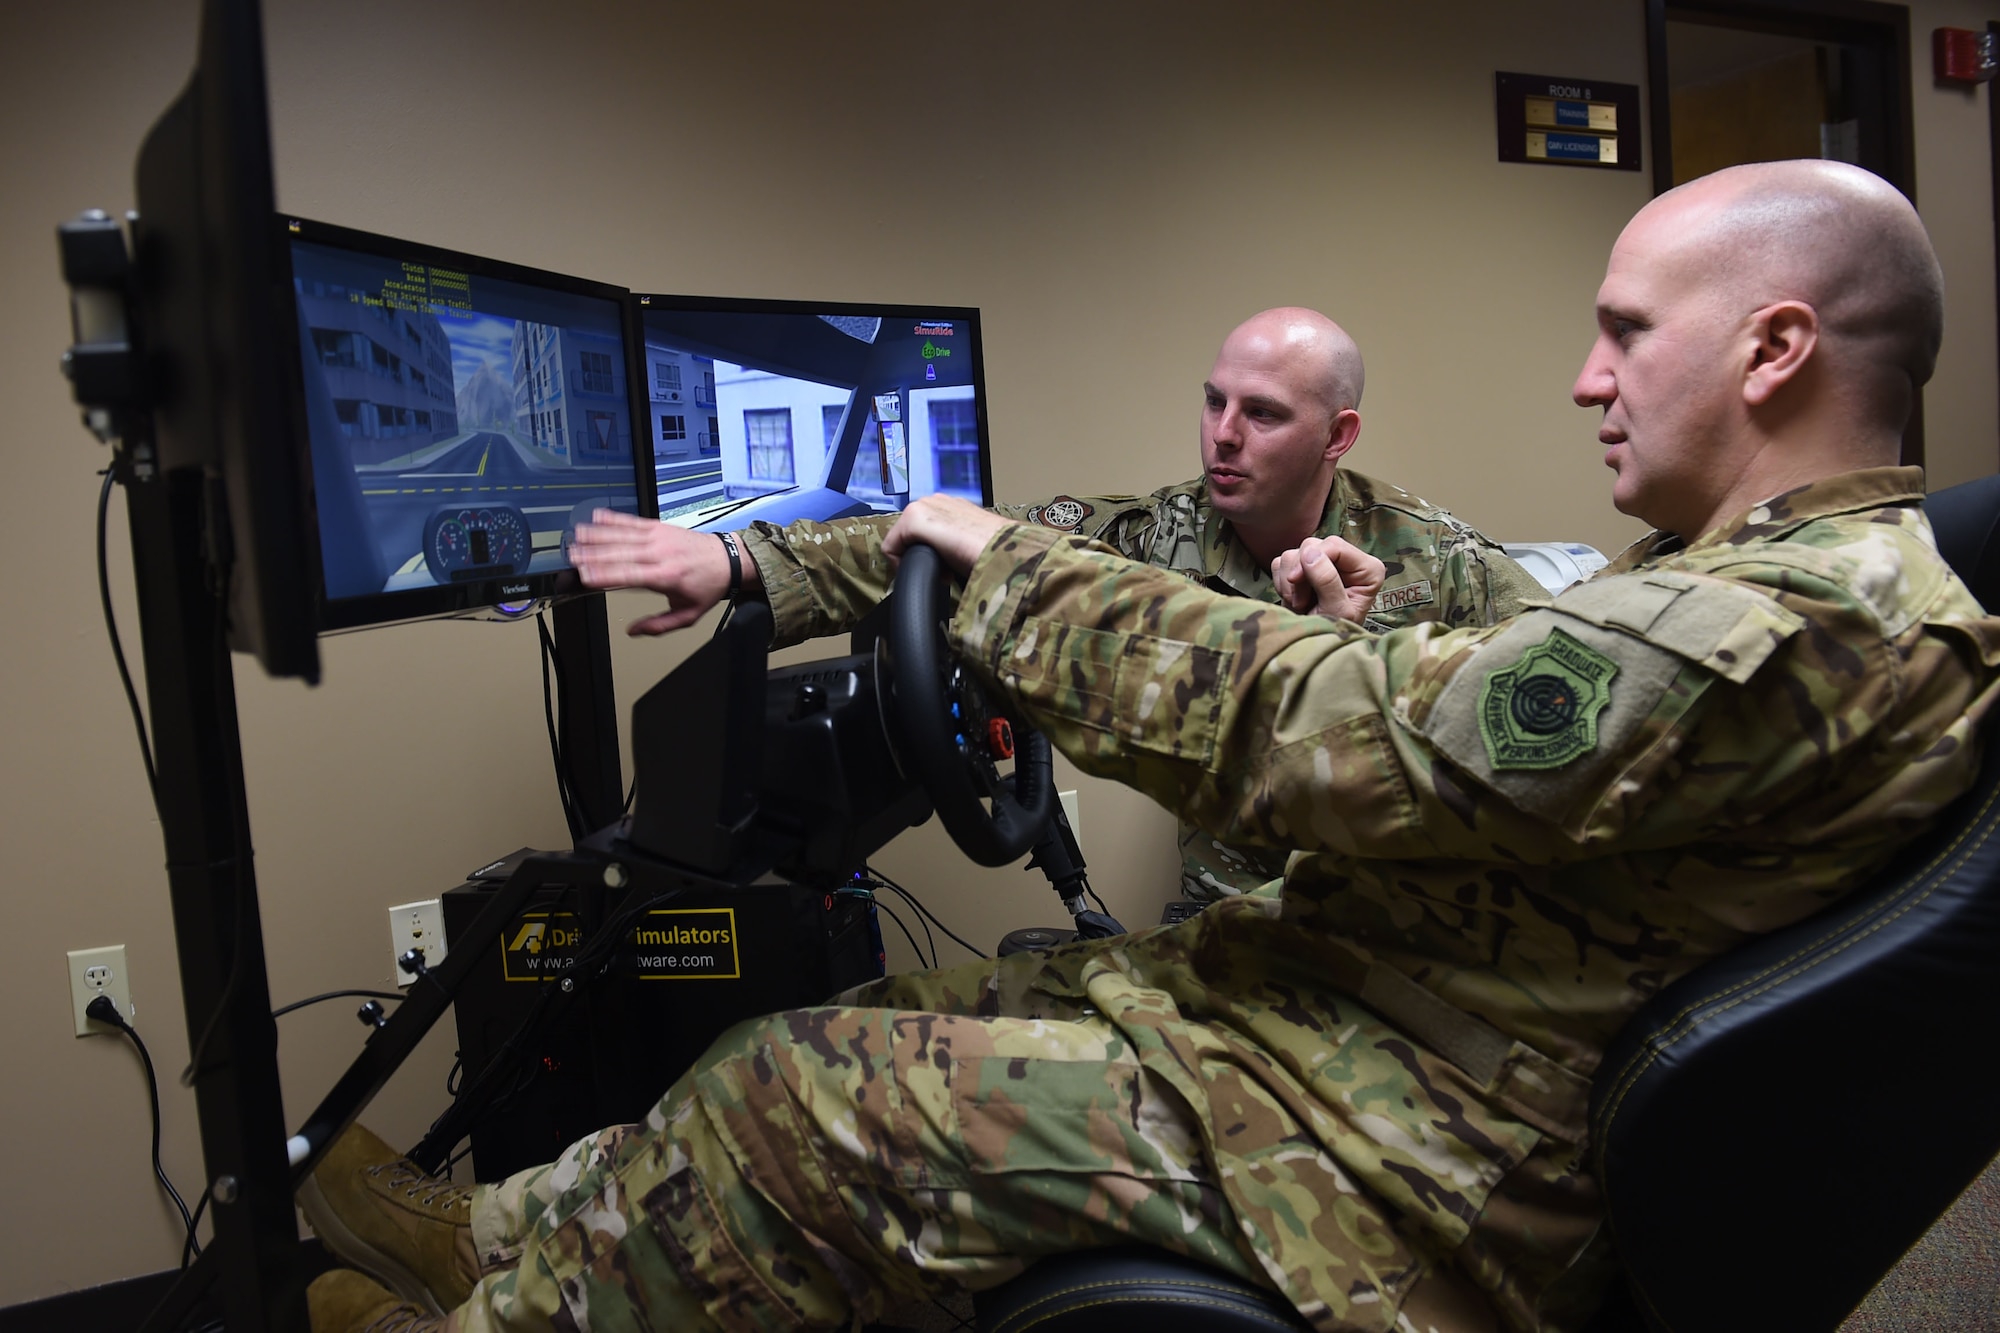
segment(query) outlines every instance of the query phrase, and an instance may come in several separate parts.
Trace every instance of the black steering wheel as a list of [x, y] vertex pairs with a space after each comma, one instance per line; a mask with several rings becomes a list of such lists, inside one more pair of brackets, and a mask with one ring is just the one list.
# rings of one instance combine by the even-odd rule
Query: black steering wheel
[[[948, 576], [935, 550], [918, 544], [903, 552], [889, 605], [885, 639], [889, 669], [887, 717], [890, 735], [905, 775], [926, 789], [943, 825], [967, 857], [983, 866], [1005, 866], [1028, 852], [1043, 835], [1055, 803], [1051, 748], [1046, 736], [1008, 718], [948, 649], [943, 626], [951, 614]], [[1016, 762], [1011, 786], [999, 773], [997, 762], [1011, 755]]]

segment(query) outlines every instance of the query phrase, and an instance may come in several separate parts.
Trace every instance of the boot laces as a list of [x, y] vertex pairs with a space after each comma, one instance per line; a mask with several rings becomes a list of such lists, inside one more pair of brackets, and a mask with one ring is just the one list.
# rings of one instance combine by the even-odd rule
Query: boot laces
[[[406, 1159], [399, 1158], [392, 1162], [369, 1169], [371, 1175], [382, 1179], [386, 1189], [401, 1191], [405, 1197], [414, 1199], [423, 1206], [435, 1206], [451, 1209], [469, 1209], [471, 1188], [422, 1172]], [[399, 1333], [393, 1329], [384, 1329], [381, 1333]]]
[[412, 1304], [404, 1303], [394, 1307], [368, 1326], [362, 1333], [436, 1333], [443, 1328], [443, 1321]]

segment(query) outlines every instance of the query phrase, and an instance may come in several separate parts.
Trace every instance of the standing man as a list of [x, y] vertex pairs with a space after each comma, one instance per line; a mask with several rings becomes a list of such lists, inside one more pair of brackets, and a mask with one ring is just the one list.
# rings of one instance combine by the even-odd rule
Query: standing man
[[[998, 1284], [1041, 1255], [1129, 1240], [1166, 1247], [1279, 1290], [1321, 1332], [1557, 1333], [1582, 1327], [1610, 1275], [1584, 1136], [1588, 1084], [1608, 1040], [1647, 996], [1747, 937], [1802, 918], [1861, 883], [1972, 782], [2000, 674], [2000, 631], [1935, 553], [1917, 469], [1897, 467], [1901, 432], [1940, 345], [1941, 275], [1915, 210], [1879, 178], [1835, 162], [1731, 168], [1659, 197], [1629, 224], [1612, 254], [1575, 400], [1598, 408], [1618, 506], [1663, 528], [1590, 581], [1500, 626], [1391, 631], [1229, 600], [1071, 537], [933, 497], [900, 518], [887, 549], [923, 540], [969, 577], [949, 632], [966, 661], [1088, 771], [1127, 781], [1212, 828], [1241, 826], [1299, 847], [1279, 898], [1236, 898], [1173, 927], [870, 984], [843, 1006], [782, 1014], [733, 1028], [639, 1125], [605, 1131], [542, 1167], [451, 1202], [358, 1134], [314, 1173], [343, 1253], [457, 1304], [438, 1321], [353, 1273], [328, 1273], [311, 1290], [315, 1331], [839, 1327], [895, 1294]], [[1291, 606], [1334, 611], [1367, 560], [1345, 544], [1309, 542], [1279, 568]]]
[[[1218, 592], [1273, 602], [1272, 560], [1312, 537], [1338, 537], [1381, 561], [1385, 570], [1369, 624], [1380, 631], [1431, 620], [1451, 626], [1490, 625], [1543, 598], [1543, 588], [1492, 542], [1445, 511], [1392, 485], [1337, 466], [1359, 438], [1364, 367], [1358, 346], [1337, 324], [1313, 310], [1286, 306], [1259, 313], [1229, 333], [1204, 384], [1200, 436], [1202, 476], [1142, 496], [1058, 497], [1036, 504], [995, 506], [996, 514], [1106, 543], [1131, 559], [1173, 571]], [[770, 600], [779, 645], [846, 631], [887, 594], [892, 571], [881, 544], [895, 516], [776, 526], [758, 523], [742, 534], [741, 586]], [[577, 530], [575, 560], [598, 567], [611, 582], [649, 587], [668, 596], [669, 610], [633, 623], [631, 633], [661, 633], [693, 623], [730, 589], [732, 556], [715, 537], [612, 512]], [[1283, 875], [1285, 848], [1234, 844], [1181, 823], [1182, 894], [1203, 901], [1250, 891]]]

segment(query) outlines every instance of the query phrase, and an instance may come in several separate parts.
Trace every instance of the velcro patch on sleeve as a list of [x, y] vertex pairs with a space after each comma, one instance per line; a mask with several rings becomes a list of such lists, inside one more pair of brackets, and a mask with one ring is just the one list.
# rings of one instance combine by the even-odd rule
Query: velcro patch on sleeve
[[1617, 661], [1559, 628], [1551, 629], [1547, 638], [1523, 654], [1515, 664], [1487, 675], [1479, 697], [1478, 727], [1493, 769], [1555, 769], [1598, 747], [1597, 718], [1610, 701], [1610, 685], [1621, 669]]
[[1476, 652], [1441, 691], [1419, 730], [1444, 758], [1524, 812], [1568, 827], [1578, 827], [1627, 765], [1622, 754], [1685, 666], [1681, 657], [1633, 636], [1539, 609], [1517, 618]]
[[1721, 579], [1671, 569], [1586, 581], [1567, 590], [1551, 604], [1555, 610], [1590, 623], [1636, 635], [1737, 684], [1747, 681], [1777, 647], [1804, 625], [1803, 618], [1756, 589]]
[[1025, 516], [1026, 521], [1060, 531], [1075, 532], [1095, 513], [1095, 506], [1066, 495], [1059, 495], [1045, 503], [1029, 509]]
[[[1804, 623], [1802, 619], [1757, 590], [1723, 580], [1671, 570], [1595, 579], [1566, 591], [1549, 606], [1519, 616], [1480, 648], [1441, 691], [1419, 729], [1443, 757], [1526, 812], [1577, 830], [1644, 749], [1639, 734], [1658, 709], [1665, 724], [1679, 718], [1716, 679], [1742, 684]], [[1678, 678], [1684, 683], [1671, 699], [1667, 693]]]

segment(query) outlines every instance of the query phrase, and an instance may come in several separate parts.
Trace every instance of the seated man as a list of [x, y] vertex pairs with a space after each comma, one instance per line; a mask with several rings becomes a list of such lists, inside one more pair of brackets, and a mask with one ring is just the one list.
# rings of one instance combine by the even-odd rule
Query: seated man
[[[1571, 1330], [1587, 1317], [1609, 1274], [1583, 1138], [1588, 1082], [1607, 1041], [1645, 996], [1741, 940], [1808, 914], [1868, 876], [1971, 781], [2000, 666], [2000, 630], [1938, 559], [1921, 508], [1922, 474], [1897, 466], [1901, 431], [1940, 342], [1942, 284], [1923, 226], [1896, 191], [1859, 169], [1815, 161], [1731, 169], [1679, 188], [1642, 209], [1613, 249], [1576, 401], [1597, 407], [1617, 504], [1663, 529], [1551, 604], [1491, 628], [1420, 625], [1393, 632], [1229, 600], [1083, 540], [944, 500], [913, 505], [885, 546], [926, 542], [969, 578], [949, 631], [963, 656], [1087, 770], [1130, 782], [1207, 826], [1301, 847], [1278, 898], [1235, 898], [1174, 927], [872, 984], [836, 1007], [780, 1014], [727, 1033], [643, 1122], [585, 1139], [554, 1164], [467, 1192], [423, 1177], [357, 1132], [317, 1171], [311, 1212], [337, 1250], [452, 1310], [439, 1322], [352, 1272], [326, 1274], [311, 1289], [315, 1329], [836, 1328], [895, 1294], [998, 1283], [1041, 1255], [1130, 1239], [1183, 1253], [1279, 1291], [1320, 1330]], [[1339, 613], [1367, 558], [1333, 539], [1281, 560], [1278, 579], [1292, 608]]]
[[[1337, 466], [1358, 439], [1364, 371], [1359, 348], [1339, 326], [1311, 309], [1277, 308], [1254, 316], [1228, 334], [1205, 384], [1200, 433], [1202, 476], [1141, 496], [1059, 497], [1035, 504], [995, 506], [995, 512], [1051, 529], [1096, 538], [1133, 559], [1177, 572], [1218, 591], [1273, 601], [1270, 562], [1314, 536], [1336, 536], [1384, 562], [1384, 584], [1373, 605], [1374, 628], [1387, 629], [1433, 620], [1450, 625], [1490, 625], [1544, 598], [1541, 586], [1491, 542], [1444, 511], [1400, 489]], [[755, 523], [742, 538], [747, 561], [736, 562], [744, 588], [769, 598], [779, 645], [848, 630], [887, 593], [891, 570], [880, 546], [894, 516], [778, 527]], [[688, 625], [717, 603], [730, 587], [733, 556], [716, 537], [607, 511], [577, 533], [577, 550], [609, 583], [644, 585], [667, 595], [669, 610], [634, 622], [633, 633], [660, 633]], [[1283, 874], [1285, 851], [1225, 842], [1182, 823], [1183, 895], [1204, 901], [1257, 888]]]

